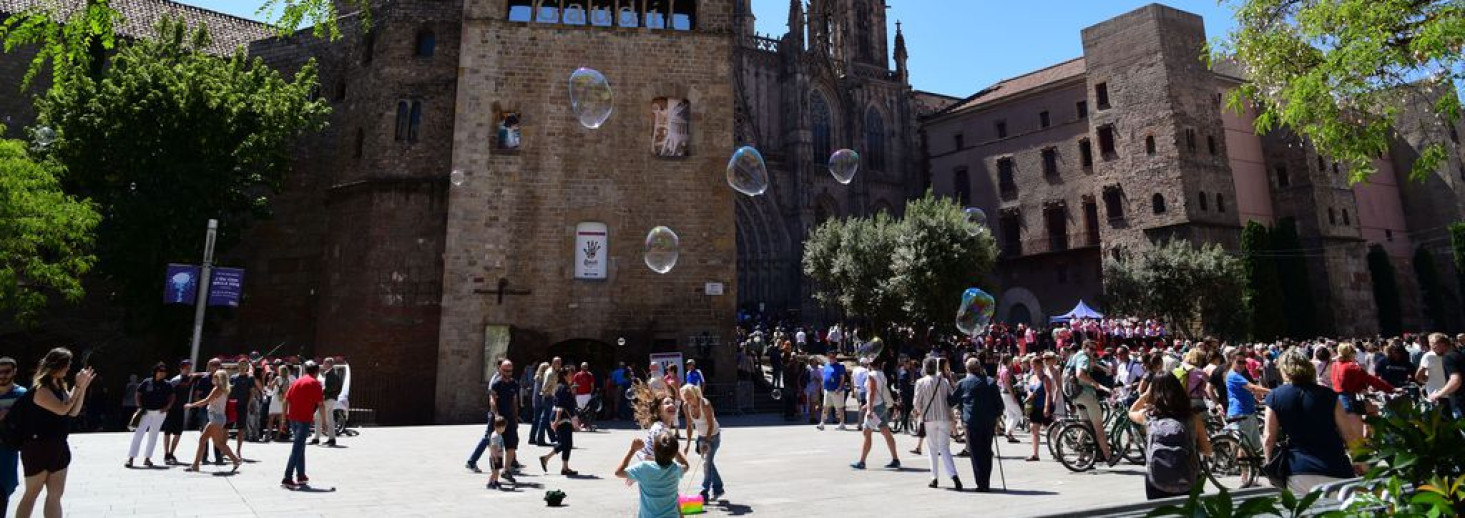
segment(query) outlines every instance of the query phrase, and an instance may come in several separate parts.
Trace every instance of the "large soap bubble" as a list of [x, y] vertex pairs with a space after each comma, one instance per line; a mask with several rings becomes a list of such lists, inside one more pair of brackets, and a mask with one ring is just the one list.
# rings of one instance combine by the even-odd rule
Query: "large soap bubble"
[[883, 339], [876, 337], [868, 341], [861, 344], [857, 347], [857, 353], [859, 357], [872, 358], [880, 356], [884, 349]]
[[991, 320], [995, 311], [995, 300], [989, 293], [977, 288], [969, 288], [963, 293], [961, 303], [956, 316], [956, 325], [959, 330], [969, 336], [974, 336], [984, 331]]
[[847, 185], [852, 181], [860, 166], [860, 155], [855, 151], [848, 149], [840, 149], [831, 155], [828, 162], [828, 166], [832, 175], [839, 183]]
[[613, 110], [613, 96], [609, 82], [601, 73], [593, 69], [582, 67], [573, 72], [569, 80], [571, 108], [581, 125], [590, 129], [596, 129], [602, 126], [610, 116]]
[[652, 229], [648, 234], [645, 241], [644, 256], [644, 261], [649, 268], [657, 273], [664, 274], [670, 272], [676, 265], [679, 255], [679, 239], [675, 232], [664, 226], [659, 226]]
[[56, 140], [57, 134], [55, 130], [48, 126], [42, 126], [35, 130], [34, 137], [35, 143], [43, 147], [48, 146]]
[[979, 208], [973, 207], [969, 207], [963, 210], [968, 226], [968, 232], [974, 236], [984, 229], [987, 222], [987, 217], [984, 211]]
[[738, 149], [732, 156], [727, 166], [727, 181], [732, 188], [746, 195], [753, 196], [761, 195], [768, 189], [769, 179], [765, 161], [757, 149], [750, 146], [745, 146]]
[[450, 180], [453, 186], [461, 186], [465, 183], [466, 179], [466, 174], [461, 170], [453, 170], [450, 174]]

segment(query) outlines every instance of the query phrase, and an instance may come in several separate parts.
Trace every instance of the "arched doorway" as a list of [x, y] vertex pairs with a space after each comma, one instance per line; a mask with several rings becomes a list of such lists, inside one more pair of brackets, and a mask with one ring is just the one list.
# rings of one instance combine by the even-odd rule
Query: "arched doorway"
[[1007, 323], [1014, 325], [1019, 324], [1032, 325], [1030, 309], [1024, 304], [1019, 303], [1014, 305], [1008, 310]]

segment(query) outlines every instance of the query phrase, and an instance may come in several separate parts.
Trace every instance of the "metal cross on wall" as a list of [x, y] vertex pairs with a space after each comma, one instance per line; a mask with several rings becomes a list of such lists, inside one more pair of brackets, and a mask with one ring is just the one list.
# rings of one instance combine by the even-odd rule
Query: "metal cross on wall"
[[528, 295], [532, 294], [532, 290], [528, 289], [509, 289], [510, 281], [506, 278], [502, 277], [498, 280], [496, 289], [488, 289], [478, 288], [473, 291], [477, 294], [492, 294], [496, 295], [496, 303], [502, 306], [504, 299], [504, 295]]

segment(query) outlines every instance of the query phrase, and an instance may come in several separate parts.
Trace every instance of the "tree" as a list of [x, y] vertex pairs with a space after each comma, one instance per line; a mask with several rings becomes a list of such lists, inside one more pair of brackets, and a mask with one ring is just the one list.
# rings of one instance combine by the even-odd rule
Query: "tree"
[[1455, 222], [1448, 225], [1453, 263], [1455, 267], [1457, 285], [1463, 302], [1465, 302], [1465, 222]]
[[814, 297], [824, 304], [838, 306], [848, 314], [869, 319], [875, 330], [898, 321], [935, 324], [952, 331], [962, 291], [977, 284], [990, 269], [995, 257], [995, 244], [987, 232], [971, 233], [961, 206], [948, 199], [935, 197], [929, 190], [925, 197], [909, 202], [903, 219], [893, 220], [882, 212], [871, 218], [855, 218], [828, 221], [814, 230], [804, 245], [803, 269], [815, 284]]
[[1307, 261], [1296, 228], [1296, 220], [1290, 217], [1284, 217], [1276, 223], [1270, 232], [1272, 252], [1275, 256], [1284, 303], [1283, 310], [1286, 319], [1288, 336], [1301, 338], [1317, 336], [1318, 331], [1316, 321], [1316, 311], [1309, 280]]
[[1172, 324], [1175, 329], [1188, 333], [1199, 331], [1222, 336], [1238, 336], [1245, 332], [1246, 282], [1241, 261], [1225, 252], [1219, 245], [1213, 243], [1197, 248], [1187, 241], [1169, 241], [1117, 259], [1106, 257], [1104, 271], [1105, 299], [1111, 312], [1118, 314], [1155, 315]]
[[258, 59], [248, 59], [241, 50], [228, 60], [201, 53], [209, 38], [206, 29], [189, 30], [181, 23], [165, 19], [157, 26], [158, 38], [124, 43], [103, 72], [95, 78], [81, 74], [66, 75], [38, 103], [39, 121], [56, 130], [56, 139], [45, 153], [67, 167], [66, 190], [96, 201], [104, 218], [98, 235], [99, 273], [120, 286], [130, 308], [155, 299], [165, 262], [194, 262], [202, 248], [202, 227], [209, 218], [220, 219], [219, 247], [226, 250], [252, 219], [268, 213], [268, 199], [280, 185], [288, 166], [289, 147], [302, 133], [322, 129], [329, 108], [324, 101], [310, 99], [317, 82], [315, 64], [307, 64], [289, 81]]
[[[1352, 181], [1361, 181], [1374, 172], [1373, 159], [1386, 153], [1404, 104], [1428, 102], [1439, 121], [1450, 125], [1461, 118], [1460, 97], [1454, 85], [1465, 79], [1465, 9], [1458, 0], [1237, 0], [1235, 29], [1214, 53], [1213, 59], [1236, 59], [1244, 68], [1249, 81], [1233, 92], [1228, 104], [1237, 109], [1249, 103], [1259, 110], [1255, 125], [1259, 133], [1285, 126], [1310, 140], [1320, 153], [1350, 166]], [[1421, 178], [1448, 160], [1443, 140], [1427, 143], [1410, 175]], [[1437, 128], [1427, 134], [1442, 134]]]
[[1367, 256], [1367, 262], [1372, 280], [1373, 292], [1377, 309], [1381, 335], [1386, 336], [1398, 336], [1402, 331], [1402, 312], [1399, 292], [1394, 268], [1387, 253], [1380, 244], [1371, 245]]
[[1249, 221], [1242, 231], [1241, 246], [1243, 254], [1242, 262], [1247, 281], [1247, 293], [1246, 298], [1249, 302], [1250, 334], [1252, 339], [1271, 340], [1286, 333], [1286, 324], [1283, 318], [1282, 308], [1284, 299], [1278, 276], [1276, 261], [1270, 254], [1269, 230], [1256, 221]]
[[0, 140], [0, 313], [9, 314], [22, 323], [32, 323], [54, 295], [74, 302], [83, 296], [81, 277], [91, 269], [96, 258], [90, 253], [94, 230], [100, 217], [90, 202], [63, 194], [60, 183], [62, 169], [53, 162], [38, 162], [29, 157], [22, 141]]
[[1417, 282], [1420, 288], [1426, 316], [1430, 319], [1430, 328], [1436, 330], [1444, 330], [1448, 328], [1444, 288], [1440, 283], [1439, 275], [1431, 253], [1425, 247], [1421, 246], [1416, 249], [1413, 261], [1413, 266]]
[[981, 231], [974, 237], [962, 207], [950, 198], [937, 197], [928, 191], [926, 197], [908, 202], [903, 218], [900, 222], [893, 268], [895, 273], [891, 285], [899, 299], [903, 301], [902, 310], [911, 322], [937, 323], [944, 329], [955, 329], [955, 313], [965, 289], [979, 285], [982, 276], [992, 268], [995, 258], [995, 243], [989, 232]]

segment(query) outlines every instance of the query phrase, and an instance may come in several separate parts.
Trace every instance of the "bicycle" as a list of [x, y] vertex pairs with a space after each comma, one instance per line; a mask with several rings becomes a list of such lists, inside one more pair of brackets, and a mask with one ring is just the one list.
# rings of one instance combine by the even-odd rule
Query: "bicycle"
[[1210, 459], [1202, 459], [1203, 469], [1212, 482], [1219, 487], [1231, 490], [1254, 486], [1260, 474], [1263, 458], [1260, 445], [1252, 443], [1251, 439], [1241, 434], [1240, 423], [1247, 420], [1260, 420], [1256, 415], [1244, 415], [1225, 418], [1226, 426], [1222, 432], [1211, 437], [1212, 455]]
[[[1075, 415], [1076, 421], [1062, 425], [1055, 448], [1059, 462], [1071, 471], [1080, 472], [1091, 470], [1098, 459], [1099, 449], [1092, 425], [1088, 420], [1079, 418]], [[1143, 464], [1145, 460], [1144, 447], [1136, 442], [1138, 427], [1128, 418], [1127, 414], [1106, 403], [1100, 403], [1100, 411], [1104, 412], [1103, 424], [1112, 455], [1117, 455], [1134, 464]]]

